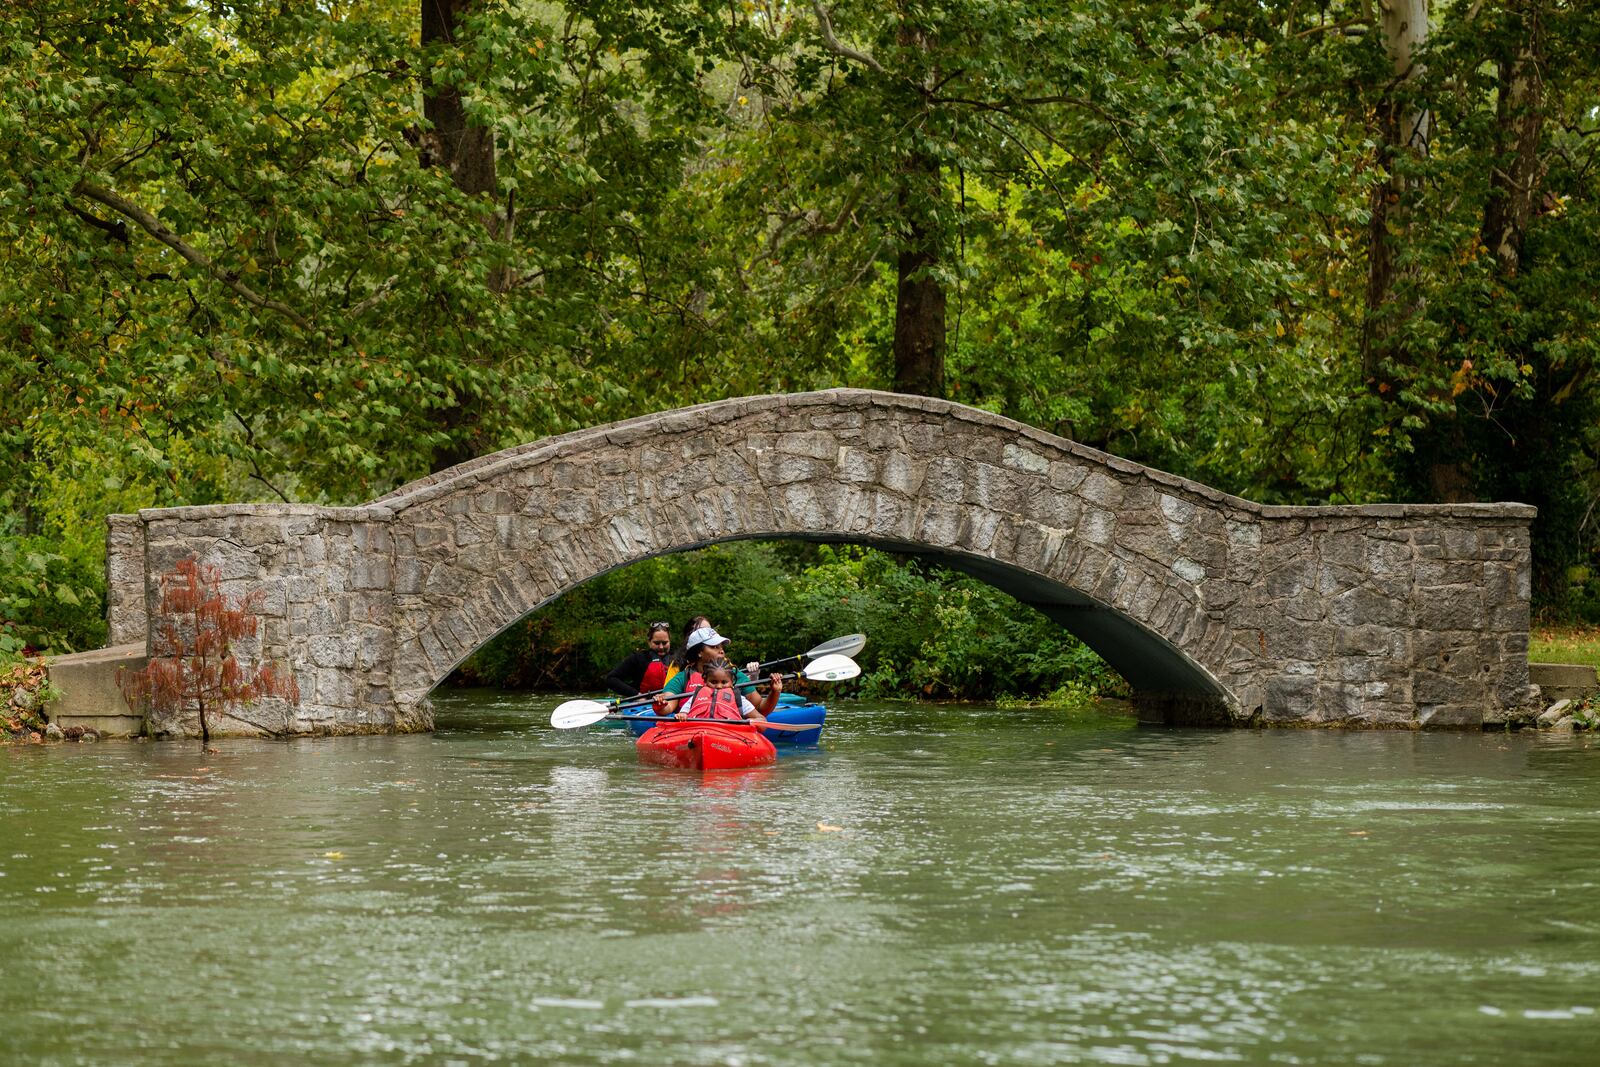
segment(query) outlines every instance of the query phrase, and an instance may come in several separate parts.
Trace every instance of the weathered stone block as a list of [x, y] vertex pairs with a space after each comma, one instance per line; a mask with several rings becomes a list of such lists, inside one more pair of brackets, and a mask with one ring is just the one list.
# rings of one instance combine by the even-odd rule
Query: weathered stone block
[[1171, 537], [1164, 526], [1148, 524], [1129, 524], [1130, 516], [1124, 512], [1118, 519], [1121, 532], [1117, 539], [1119, 545], [1131, 552], [1156, 562], [1165, 564], [1177, 557], [1177, 541]]
[[967, 500], [979, 507], [991, 510], [1019, 511], [1023, 504], [1023, 484], [1018, 476], [1004, 468], [981, 462], [971, 465], [971, 486], [967, 494]]
[[909, 496], [919, 493], [924, 475], [924, 466], [912, 457], [899, 452], [891, 452], [885, 456], [883, 461], [882, 484], [887, 490]]
[[1435, 630], [1465, 630], [1479, 628], [1486, 621], [1482, 590], [1474, 586], [1458, 586], [1424, 588], [1419, 591], [1415, 614], [1417, 625]]
[[1052, 461], [1049, 478], [1051, 488], [1064, 493], [1078, 493], [1090, 473], [1087, 468], [1076, 462]]
[[[561, 494], [552, 510], [553, 516], [557, 522], [571, 526], [585, 526], [596, 521], [600, 515], [594, 500], [588, 493], [570, 492]], [[473, 543], [460, 541], [460, 527], [458, 527], [458, 543]], [[488, 539], [480, 533], [478, 540]], [[479, 529], [475, 525], [471, 529]]]
[[878, 467], [874, 454], [847, 446], [840, 448], [838, 463], [840, 479], [848, 483], [874, 483], [879, 480]]
[[1157, 500], [1160, 512], [1169, 521], [1184, 525], [1190, 524], [1194, 520], [1196, 513], [1196, 508], [1191, 502], [1163, 493], [1158, 495]]
[[1048, 456], [1014, 443], [1006, 443], [1002, 451], [1001, 460], [1004, 466], [1031, 474], [1048, 474], [1051, 468], [1051, 462]]
[[1286, 724], [1310, 721], [1317, 717], [1318, 707], [1318, 682], [1314, 675], [1304, 674], [1292, 674], [1284, 672], [1268, 678], [1265, 683], [1262, 707], [1262, 718], [1269, 723]]
[[1103, 473], [1093, 472], [1085, 480], [1078, 492], [1082, 499], [1091, 504], [1113, 511], [1121, 507], [1125, 491], [1122, 482]]
[[1108, 545], [1113, 541], [1116, 531], [1116, 516], [1111, 512], [1095, 508], [1087, 508], [1078, 525], [1078, 534], [1086, 542], [1098, 545]]
[[1335, 631], [1335, 653], [1342, 657], [1379, 657], [1395, 662], [1397, 669], [1411, 659], [1409, 631], [1393, 627], [1380, 625], [1339, 626]]
[[419, 550], [442, 547], [447, 543], [453, 543], [455, 534], [453, 527], [429, 524], [413, 526], [411, 530], [412, 536], [416, 545]]
[[1262, 552], [1262, 571], [1267, 595], [1275, 600], [1331, 592], [1322, 586], [1321, 581], [1324, 568], [1311, 552], [1293, 550], [1288, 546], [1276, 545]]
[[959, 544], [963, 513], [961, 508], [957, 505], [940, 501], [923, 505], [918, 514], [914, 535], [928, 544], [940, 547], [955, 546]]
[[348, 588], [356, 590], [363, 589], [387, 589], [391, 583], [391, 570], [388, 558], [382, 556], [357, 560], [353, 566]]
[[289, 594], [287, 578], [275, 578], [261, 582], [256, 587], [260, 595], [256, 613], [265, 617], [282, 618], [287, 614]]
[[838, 457], [839, 443], [832, 433], [820, 431], [786, 433], [779, 437], [776, 447], [780, 453], [797, 456], [804, 456], [819, 460], [833, 461]]
[[1202, 596], [1205, 604], [1211, 609], [1224, 610], [1232, 607], [1242, 599], [1248, 588], [1244, 583], [1229, 581], [1207, 581], [1203, 587]]
[[1437, 729], [1480, 729], [1483, 721], [1483, 709], [1481, 705], [1474, 704], [1452, 705], [1423, 704], [1417, 709], [1416, 720], [1420, 726]]
[[1443, 540], [1446, 557], [1454, 559], [1477, 559], [1482, 549], [1478, 531], [1474, 529], [1455, 528], [1445, 530]]
[[1358, 588], [1332, 597], [1328, 617], [1335, 624], [1345, 626], [1379, 625], [1390, 626], [1409, 625], [1412, 608], [1406, 601], [1383, 595], [1369, 588]]
[[1470, 675], [1459, 675], [1441, 670], [1419, 670], [1413, 673], [1412, 679], [1413, 695], [1419, 705], [1482, 705], [1488, 696], [1479, 681]]
[[1286, 660], [1319, 661], [1332, 655], [1335, 646], [1334, 629], [1324, 624], [1312, 622], [1302, 622], [1284, 617], [1273, 621], [1265, 631], [1265, 643], [1268, 656], [1274, 659]]

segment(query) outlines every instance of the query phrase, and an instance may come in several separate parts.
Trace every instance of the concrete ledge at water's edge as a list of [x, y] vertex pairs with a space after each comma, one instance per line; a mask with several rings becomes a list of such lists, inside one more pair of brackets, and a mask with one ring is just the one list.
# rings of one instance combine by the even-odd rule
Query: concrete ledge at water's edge
[[1547, 703], [1563, 699], [1578, 700], [1600, 691], [1600, 679], [1597, 675], [1597, 668], [1591, 665], [1529, 662], [1530, 682], [1539, 688], [1543, 699]]
[[46, 667], [51, 684], [63, 694], [45, 707], [46, 719], [63, 730], [76, 725], [104, 737], [133, 737], [146, 733], [144, 716], [128, 706], [117, 683], [119, 670], [137, 671], [145, 666], [146, 644], [138, 642], [51, 658]]

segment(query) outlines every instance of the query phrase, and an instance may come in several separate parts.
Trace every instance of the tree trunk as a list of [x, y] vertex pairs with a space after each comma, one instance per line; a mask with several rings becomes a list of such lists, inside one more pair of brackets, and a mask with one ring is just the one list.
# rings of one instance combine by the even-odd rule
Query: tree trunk
[[[901, 229], [897, 265], [897, 286], [893, 349], [894, 371], [893, 389], [898, 392], [943, 397], [947, 294], [935, 273], [942, 259], [941, 207], [943, 199], [942, 174], [938, 158], [913, 148], [901, 162], [898, 202]], [[927, 32], [906, 18], [898, 33], [900, 45], [927, 53]], [[932, 69], [923, 71], [924, 92], [938, 80]], [[925, 107], [925, 101], [918, 99], [915, 107]]]
[[1481, 237], [1504, 277], [1515, 277], [1521, 265], [1525, 235], [1533, 214], [1543, 174], [1538, 152], [1542, 137], [1545, 47], [1542, 5], [1536, 0], [1518, 4], [1524, 39], [1516, 54], [1500, 60], [1494, 160]]
[[[423, 78], [423, 111], [432, 128], [424, 137], [434, 164], [447, 168], [454, 186], [465, 194], [496, 198], [496, 153], [493, 132], [469, 122], [459, 88], [436, 85], [426, 73]], [[451, 439], [434, 450], [429, 466], [434, 473], [474, 458], [482, 449], [476, 429], [481, 417], [476, 400], [458, 398], [440, 413], [441, 427]], [[421, 42], [425, 54], [430, 46], [457, 43], [461, 21], [478, 0], [420, 0]], [[509, 236], [510, 221], [491, 208], [484, 221], [490, 237]], [[493, 292], [504, 292], [510, 277], [505, 269], [495, 269], [485, 281]]]
[[[437, 162], [449, 170], [454, 185], [464, 193], [494, 195], [496, 187], [494, 138], [491, 132], [468, 122], [460, 91], [455, 86], [436, 86], [429, 75], [423, 74], [424, 114], [432, 126], [433, 146], [438, 156]], [[477, 0], [420, 0], [421, 42], [424, 51], [433, 45], [456, 43], [460, 20]]]
[[947, 296], [941, 282], [931, 273], [940, 263], [939, 230], [930, 216], [928, 197], [937, 195], [941, 172], [937, 161], [918, 154], [906, 162], [900, 203], [905, 214], [902, 242], [897, 261], [897, 296], [893, 344], [895, 392], [943, 397]]
[[1429, 0], [1390, 0], [1382, 7], [1385, 44], [1394, 78], [1377, 107], [1380, 138], [1379, 159], [1387, 177], [1373, 189], [1369, 230], [1369, 274], [1361, 342], [1362, 374], [1371, 387], [1394, 397], [1382, 381], [1384, 360], [1396, 354], [1393, 349], [1403, 311], [1392, 306], [1392, 295], [1398, 276], [1397, 245], [1407, 221], [1406, 180], [1395, 172], [1406, 153], [1427, 156], [1432, 132], [1432, 113], [1415, 107], [1405, 97], [1404, 88], [1418, 73], [1412, 53], [1427, 40], [1429, 29]]

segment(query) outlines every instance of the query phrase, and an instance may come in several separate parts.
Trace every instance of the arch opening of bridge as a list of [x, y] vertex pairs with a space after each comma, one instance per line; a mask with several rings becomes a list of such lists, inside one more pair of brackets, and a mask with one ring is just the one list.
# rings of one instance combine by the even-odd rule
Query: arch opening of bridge
[[359, 508], [250, 505], [152, 510], [111, 519], [109, 558], [113, 641], [148, 638], [157, 576], [189, 554], [218, 565], [228, 590], [259, 595], [262, 625], [252, 655], [287, 661], [300, 681], [301, 704], [275, 709], [288, 733], [429, 729], [428, 692], [464, 658], [522, 616], [597, 575], [648, 557], [724, 541], [755, 538], [847, 542], [911, 553], [977, 576], [1061, 622], [1127, 678], [1145, 720], [1469, 727], [1526, 706], [1530, 508], [1516, 504], [1294, 508], [1262, 506], [955, 403], [867, 391], [837, 391], [737, 399], [634, 419], [511, 448], [420, 480]]
[[[1167, 640], [1120, 611], [1058, 581], [992, 559], [885, 540], [823, 536], [777, 539], [878, 549], [956, 571], [988, 584], [1026, 607], [1033, 608], [1096, 652], [1145, 704], [1147, 711], [1160, 718], [1181, 702], [1187, 721], [1227, 722], [1227, 695], [1215, 678]], [[690, 552], [713, 545], [768, 538], [752, 537], [727, 539], [668, 549], [610, 568], [581, 581], [515, 619], [468, 652], [433, 683], [433, 690], [445, 684], [467, 659], [533, 613], [550, 606], [579, 588], [613, 572], [657, 557]], [[741, 633], [736, 620], [718, 620], [718, 627], [736, 638]], [[791, 649], [768, 649], [762, 655], [786, 653]]]

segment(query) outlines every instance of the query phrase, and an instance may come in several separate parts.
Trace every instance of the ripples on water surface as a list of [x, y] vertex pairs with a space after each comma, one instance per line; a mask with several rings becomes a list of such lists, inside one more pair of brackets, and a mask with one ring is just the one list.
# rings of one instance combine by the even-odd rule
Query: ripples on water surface
[[821, 750], [787, 756], [771, 770], [705, 776], [640, 767], [623, 736], [600, 728], [558, 734], [543, 726], [554, 699], [454, 692], [443, 697], [438, 735], [269, 743], [67, 745], [0, 750], [0, 1062], [66, 1064], [640, 1063], [645, 1064], [1044, 1063], [1591, 1064], [1600, 1038], [1600, 749], [1581, 736], [1140, 730], [1116, 716], [971, 708], [839, 705]]

